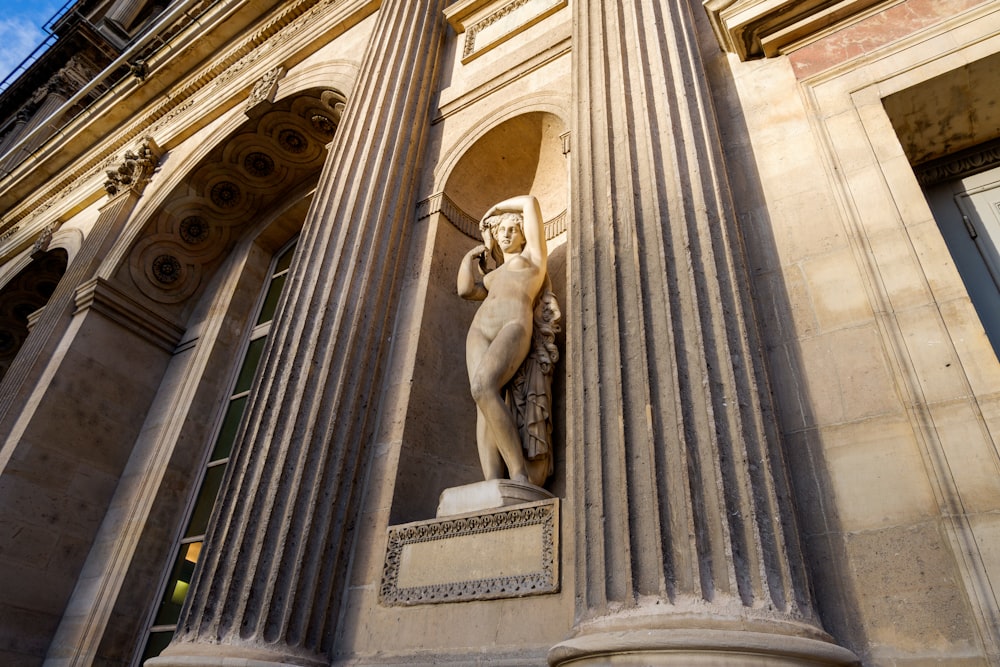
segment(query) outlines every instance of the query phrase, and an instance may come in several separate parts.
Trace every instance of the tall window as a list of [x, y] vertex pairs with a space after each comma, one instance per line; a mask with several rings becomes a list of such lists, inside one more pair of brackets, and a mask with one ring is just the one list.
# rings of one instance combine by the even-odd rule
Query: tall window
[[174, 564], [161, 597], [161, 602], [149, 632], [142, 660], [158, 656], [170, 641], [175, 631], [181, 608], [202, 550], [205, 535], [239, 426], [242, 420], [252, 384], [281, 294], [285, 284], [294, 249], [294, 242], [278, 253], [272, 263], [270, 276], [260, 301], [259, 313], [251, 331], [215, 437], [213, 448], [205, 468], [202, 481], [189, 515], [186, 528], [175, 551]]

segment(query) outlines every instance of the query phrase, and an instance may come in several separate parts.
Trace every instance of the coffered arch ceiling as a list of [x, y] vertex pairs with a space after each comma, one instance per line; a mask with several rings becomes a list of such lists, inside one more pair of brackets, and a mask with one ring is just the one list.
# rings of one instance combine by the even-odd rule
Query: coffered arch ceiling
[[279, 102], [255, 119], [251, 119], [202, 159], [173, 191], [150, 221], [129, 254], [127, 263], [119, 273], [119, 280], [129, 283], [154, 302], [167, 305], [187, 303], [203, 289], [209, 275], [244, 233], [286, 203], [287, 197], [316, 181], [326, 155], [326, 147], [333, 137], [343, 108], [344, 97], [335, 90], [309, 92]]

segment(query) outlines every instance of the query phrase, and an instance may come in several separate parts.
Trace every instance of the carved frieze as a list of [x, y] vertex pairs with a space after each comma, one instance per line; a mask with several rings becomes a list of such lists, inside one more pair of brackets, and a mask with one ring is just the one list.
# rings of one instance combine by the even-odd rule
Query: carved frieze
[[926, 187], [948, 180], [971, 175], [1000, 165], [1000, 141], [993, 141], [941, 158], [925, 163], [914, 168], [915, 173], [920, 184]]

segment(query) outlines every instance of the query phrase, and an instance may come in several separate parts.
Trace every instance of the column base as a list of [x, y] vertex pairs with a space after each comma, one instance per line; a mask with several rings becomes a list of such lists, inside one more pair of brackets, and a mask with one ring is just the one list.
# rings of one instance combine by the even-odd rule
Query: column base
[[858, 665], [859, 661], [849, 650], [831, 643], [806, 638], [742, 631], [708, 630], [649, 630], [604, 633], [575, 638], [559, 644], [549, 651], [549, 666], [573, 665], [578, 666], [651, 667], [801, 667]]
[[296, 653], [292, 648], [287, 653], [262, 649], [256, 649], [233, 645], [182, 643], [170, 645], [160, 656], [146, 661], [143, 667], [329, 667], [329, 660], [315, 654]]
[[851, 651], [834, 643], [826, 633], [808, 621], [786, 618], [772, 612], [744, 609], [742, 614], [723, 604], [715, 609], [708, 605], [675, 613], [653, 611], [641, 608], [590, 620], [579, 625], [576, 636], [558, 644], [549, 650], [548, 661], [551, 667], [574, 666], [655, 667], [839, 667], [861, 664]]

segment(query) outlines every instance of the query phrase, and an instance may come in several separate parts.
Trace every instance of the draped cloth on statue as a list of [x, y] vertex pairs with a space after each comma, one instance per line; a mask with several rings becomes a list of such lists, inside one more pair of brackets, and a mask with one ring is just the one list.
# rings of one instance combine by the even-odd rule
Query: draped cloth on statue
[[538, 465], [546, 462], [546, 477], [554, 472], [554, 458], [552, 454], [551, 385], [554, 364], [558, 361], [558, 350], [554, 343], [554, 335], [559, 329], [557, 323], [561, 315], [556, 298], [552, 291], [547, 276], [545, 288], [535, 303], [532, 347], [523, 363], [505, 388], [506, 401], [515, 419], [526, 460]]

